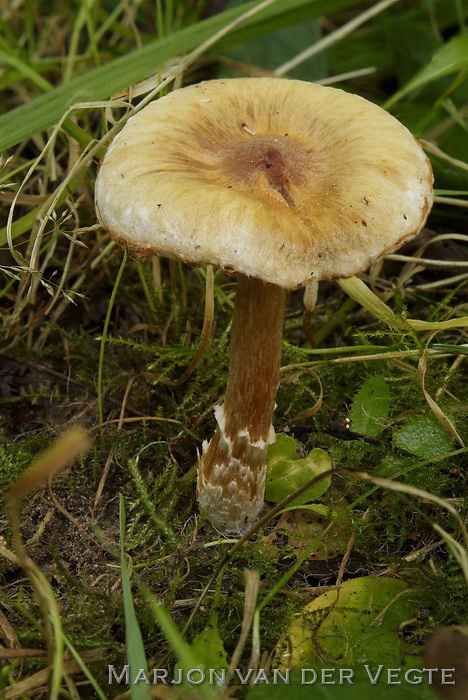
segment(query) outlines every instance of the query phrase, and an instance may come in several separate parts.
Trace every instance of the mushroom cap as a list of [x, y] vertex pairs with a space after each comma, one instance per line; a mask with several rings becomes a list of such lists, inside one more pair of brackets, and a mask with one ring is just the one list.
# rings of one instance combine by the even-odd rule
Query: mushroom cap
[[179, 258], [193, 264], [210, 263], [288, 288], [299, 287], [314, 278], [329, 280], [358, 274], [381, 256], [394, 250], [421, 230], [432, 203], [432, 170], [423, 150], [408, 130], [384, 110], [361, 97], [343, 91], [306, 82], [276, 78], [245, 78], [209, 81], [177, 90], [155, 101], [133, 116], [113, 141], [103, 161], [96, 182], [96, 207], [99, 220], [116, 241], [141, 255], [158, 254]]

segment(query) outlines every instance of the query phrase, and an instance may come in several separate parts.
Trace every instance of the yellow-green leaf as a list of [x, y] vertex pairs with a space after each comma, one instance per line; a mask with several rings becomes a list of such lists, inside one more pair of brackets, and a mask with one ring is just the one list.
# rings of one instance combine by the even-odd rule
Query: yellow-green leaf
[[351, 431], [361, 433], [375, 438], [380, 433], [388, 416], [390, 400], [390, 394], [388, 386], [384, 379], [378, 376], [374, 376], [365, 381], [361, 387], [353, 402], [349, 415], [351, 422]]
[[[278, 503], [311, 480], [331, 468], [331, 462], [328, 453], [318, 448], [314, 449], [302, 460], [297, 457], [295, 440], [289, 436], [278, 434], [274, 443], [268, 447], [266, 460], [267, 468], [265, 495], [265, 500]], [[329, 488], [331, 478], [327, 477], [317, 483], [292, 502], [290, 505], [301, 505], [317, 499]]]
[[308, 667], [322, 662], [318, 649], [334, 664], [348, 665], [362, 663], [402, 666], [409, 646], [399, 635], [399, 625], [414, 616], [414, 609], [421, 603], [416, 591], [411, 590], [403, 580], [386, 577], [362, 577], [345, 582], [339, 589], [326, 592], [304, 607], [303, 614], [291, 624], [288, 635], [292, 647], [283, 649], [283, 658], [277, 659], [280, 666], [289, 664], [293, 667]]

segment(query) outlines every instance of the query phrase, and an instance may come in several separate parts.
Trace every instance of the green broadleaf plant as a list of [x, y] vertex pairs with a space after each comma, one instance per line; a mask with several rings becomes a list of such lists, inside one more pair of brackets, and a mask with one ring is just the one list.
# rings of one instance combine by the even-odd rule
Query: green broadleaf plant
[[[282, 434], [278, 434], [274, 443], [268, 447], [266, 460], [267, 468], [265, 491], [265, 500], [278, 503], [312, 479], [331, 468], [331, 461], [329, 455], [323, 450], [318, 448], [314, 449], [304, 459], [298, 459], [296, 449], [296, 443], [293, 438]], [[295, 506], [305, 504], [318, 498], [330, 487], [330, 478], [322, 480], [293, 501], [290, 505]]]
[[361, 433], [375, 438], [381, 431], [388, 416], [390, 401], [390, 392], [387, 384], [384, 379], [378, 376], [372, 376], [361, 387], [353, 402], [349, 415], [351, 422], [351, 429], [355, 432]]

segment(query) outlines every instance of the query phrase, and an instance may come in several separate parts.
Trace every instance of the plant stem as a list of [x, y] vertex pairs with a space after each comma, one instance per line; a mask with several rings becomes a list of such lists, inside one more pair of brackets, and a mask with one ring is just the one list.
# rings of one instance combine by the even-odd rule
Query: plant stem
[[101, 341], [99, 359], [97, 385], [98, 406], [99, 422], [101, 426], [104, 422], [103, 417], [102, 377], [105, 351], [105, 347], [112, 310], [116, 295], [126, 262], [127, 255], [127, 251], [125, 250], [112, 292], [107, 311]]

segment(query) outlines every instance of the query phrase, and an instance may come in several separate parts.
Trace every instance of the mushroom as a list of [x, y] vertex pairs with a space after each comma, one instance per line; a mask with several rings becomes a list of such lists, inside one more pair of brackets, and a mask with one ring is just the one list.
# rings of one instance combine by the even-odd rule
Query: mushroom
[[230, 367], [224, 403], [215, 408], [216, 432], [210, 442], [204, 442], [198, 472], [198, 497], [200, 506], [216, 529], [224, 534], [243, 532], [255, 521], [263, 505], [266, 448], [275, 440], [272, 419], [279, 376], [280, 351], [286, 290], [304, 286], [313, 299], [318, 281], [355, 276], [417, 234], [424, 224], [432, 202], [432, 171], [426, 156], [409, 131], [387, 112], [359, 96], [306, 82], [274, 78], [245, 78], [209, 81], [177, 90], [154, 102], [132, 117], [114, 140], [102, 164], [96, 182], [96, 207], [99, 220], [117, 242], [140, 255], [160, 254], [179, 258], [191, 264], [214, 264], [238, 275], [232, 331]]

